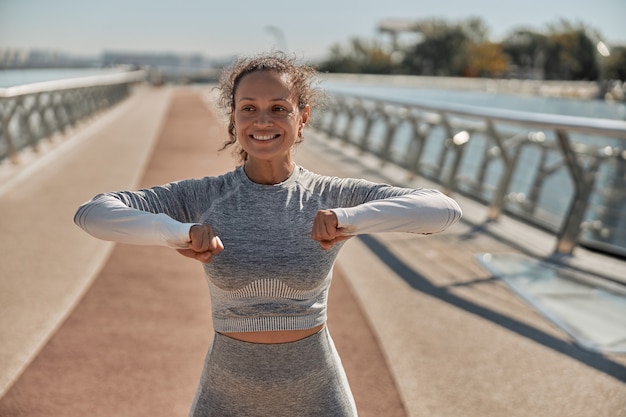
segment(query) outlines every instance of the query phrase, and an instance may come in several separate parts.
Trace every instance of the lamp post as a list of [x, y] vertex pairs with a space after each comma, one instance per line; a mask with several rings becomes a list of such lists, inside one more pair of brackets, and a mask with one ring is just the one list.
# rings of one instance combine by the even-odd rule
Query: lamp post
[[288, 52], [288, 49], [286, 39], [282, 30], [275, 26], [268, 26], [265, 28], [275, 39], [276, 43], [281, 51], [286, 52]]
[[594, 46], [594, 56], [596, 64], [598, 68], [598, 98], [604, 98], [607, 90], [606, 70], [605, 65], [606, 64], [605, 59], [610, 56], [610, 49], [595, 31], [586, 30], [585, 33]]
[[610, 57], [610, 51], [606, 44], [602, 40], [598, 40], [595, 46], [596, 60], [598, 67], [598, 75], [599, 91], [601, 98], [604, 98], [607, 90], [607, 85], [605, 64], [605, 58]]

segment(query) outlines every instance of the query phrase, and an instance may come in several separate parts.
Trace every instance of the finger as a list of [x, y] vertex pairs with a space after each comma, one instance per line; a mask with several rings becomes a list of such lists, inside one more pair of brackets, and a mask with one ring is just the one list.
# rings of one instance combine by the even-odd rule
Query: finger
[[223, 249], [223, 245], [215, 233], [211, 226], [207, 224], [197, 225], [193, 226], [190, 232], [191, 241], [189, 247], [197, 252], [216, 251], [219, 253]]
[[191, 227], [189, 234], [190, 238], [189, 247], [197, 252], [202, 250], [203, 243], [205, 231], [204, 225], [195, 225]]
[[323, 250], [327, 250], [333, 247], [338, 241], [337, 239], [330, 239], [328, 240], [322, 240], [319, 242], [321, 247]]
[[315, 240], [321, 241], [328, 240], [332, 240], [342, 235], [341, 229], [334, 227], [334, 223], [322, 222], [316, 232], [313, 238]]
[[217, 237], [211, 227], [207, 225], [203, 225], [203, 231], [200, 242], [200, 246], [198, 252], [204, 252], [212, 250], [213, 240]]
[[224, 250], [224, 246], [221, 240], [218, 236], [214, 235], [210, 241], [210, 243], [208, 249], [212, 254], [217, 254], [223, 251]]
[[201, 262], [205, 264], [207, 264], [211, 262], [213, 255], [211, 252], [207, 251], [208, 252], [197, 253], [196, 255], [196, 259]]
[[332, 239], [333, 238], [337, 236], [338, 230], [336, 226], [336, 223], [331, 220], [333, 219], [329, 219], [325, 217], [323, 225], [324, 225], [324, 231], [326, 235], [327, 236]]
[[315, 215], [312, 231], [312, 238], [315, 240], [328, 240], [332, 239], [336, 236], [337, 232], [337, 222], [336, 215], [332, 211], [326, 210], [321, 210]]
[[323, 250], [327, 250], [331, 248], [333, 245], [332, 241], [328, 240], [322, 240], [320, 241], [319, 242], [320, 246]]
[[314, 218], [314, 219], [311, 231], [311, 235], [312, 239], [317, 240], [321, 240], [322, 238], [320, 230], [320, 212], [318, 212]]
[[312, 228], [312, 235], [311, 235], [313, 240], [317, 240], [319, 241], [324, 239], [325, 238], [322, 232], [323, 229], [322, 229], [319, 221], [315, 221]]
[[184, 256], [192, 259], [197, 260], [203, 263], [210, 263], [212, 259], [213, 254], [212, 253], [207, 251], [205, 252], [197, 252], [191, 249], [177, 249], [177, 250], [180, 254]]
[[351, 235], [340, 235], [336, 237], [335, 238], [326, 240], [322, 240], [319, 242], [322, 249], [327, 250], [334, 246], [336, 244], [340, 242], [348, 239], [352, 237]]

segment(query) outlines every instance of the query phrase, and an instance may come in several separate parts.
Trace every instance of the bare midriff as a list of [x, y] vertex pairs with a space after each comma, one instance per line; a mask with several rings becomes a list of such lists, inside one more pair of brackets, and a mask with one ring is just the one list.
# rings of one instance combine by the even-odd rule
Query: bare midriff
[[324, 328], [325, 324], [322, 324], [309, 329], [299, 330], [275, 331], [247, 332], [219, 333], [221, 334], [234, 339], [250, 343], [269, 344], [276, 344], [294, 342], [303, 339], [320, 331]]

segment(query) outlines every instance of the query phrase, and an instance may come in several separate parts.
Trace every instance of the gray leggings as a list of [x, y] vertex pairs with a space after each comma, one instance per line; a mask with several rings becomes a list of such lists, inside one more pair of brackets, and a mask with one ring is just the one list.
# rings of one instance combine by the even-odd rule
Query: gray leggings
[[319, 332], [299, 341], [281, 344], [258, 344], [239, 341], [216, 333], [205, 362], [199, 385], [189, 417], [230, 417], [304, 417], [308, 416], [343, 417], [356, 417], [357, 413], [353, 397], [339, 357], [326, 327]]

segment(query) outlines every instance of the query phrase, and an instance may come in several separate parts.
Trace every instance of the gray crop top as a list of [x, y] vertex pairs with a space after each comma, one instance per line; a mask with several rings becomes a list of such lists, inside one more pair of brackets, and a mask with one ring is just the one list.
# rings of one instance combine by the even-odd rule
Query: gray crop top
[[460, 219], [461, 211], [456, 202], [438, 191], [429, 189], [406, 189], [359, 179], [345, 179], [318, 175], [296, 165], [294, 172], [285, 182], [274, 185], [263, 185], [251, 182], [241, 167], [220, 176], [185, 180], [134, 192], [129, 191], [100, 194], [79, 207], [74, 219], [75, 223], [97, 238], [125, 243], [163, 245], [178, 248], [187, 247], [190, 226], [199, 223], [209, 223], [223, 242], [224, 250], [204, 266], [210, 291], [214, 329], [219, 332], [234, 332], [296, 330], [314, 327], [326, 321], [328, 292], [331, 281], [333, 264], [344, 241], [325, 251], [311, 237], [312, 222], [318, 210], [331, 209], [336, 213], [340, 226], [351, 234], [397, 231], [428, 234], [442, 231]]

